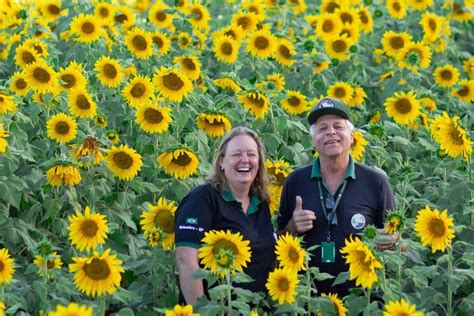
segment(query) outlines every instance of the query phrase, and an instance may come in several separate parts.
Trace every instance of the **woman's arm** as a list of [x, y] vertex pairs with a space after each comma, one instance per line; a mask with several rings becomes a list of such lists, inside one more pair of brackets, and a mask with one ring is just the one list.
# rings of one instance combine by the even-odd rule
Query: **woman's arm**
[[204, 295], [203, 284], [202, 280], [197, 280], [193, 279], [192, 274], [199, 269], [198, 254], [198, 250], [190, 247], [178, 246], [176, 249], [175, 254], [179, 272], [179, 277], [180, 287], [187, 304], [194, 305], [200, 296]]

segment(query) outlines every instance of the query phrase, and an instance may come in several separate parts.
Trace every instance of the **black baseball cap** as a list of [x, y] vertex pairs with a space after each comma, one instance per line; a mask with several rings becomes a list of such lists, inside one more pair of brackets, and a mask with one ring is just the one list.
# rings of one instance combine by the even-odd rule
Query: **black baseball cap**
[[320, 117], [324, 115], [331, 114], [339, 116], [344, 118], [350, 121], [349, 110], [348, 108], [341, 100], [333, 98], [324, 98], [318, 102], [318, 104], [313, 107], [309, 114], [307, 119], [309, 124], [311, 125]]

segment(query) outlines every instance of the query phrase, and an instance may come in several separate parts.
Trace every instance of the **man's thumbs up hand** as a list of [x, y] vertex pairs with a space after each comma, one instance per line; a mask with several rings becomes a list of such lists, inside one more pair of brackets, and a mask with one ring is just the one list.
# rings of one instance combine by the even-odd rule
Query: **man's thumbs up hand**
[[300, 196], [296, 196], [296, 201], [295, 206], [291, 220], [288, 222], [287, 229], [292, 233], [297, 234], [301, 234], [313, 228], [313, 221], [317, 219], [313, 211], [303, 209], [303, 200]]

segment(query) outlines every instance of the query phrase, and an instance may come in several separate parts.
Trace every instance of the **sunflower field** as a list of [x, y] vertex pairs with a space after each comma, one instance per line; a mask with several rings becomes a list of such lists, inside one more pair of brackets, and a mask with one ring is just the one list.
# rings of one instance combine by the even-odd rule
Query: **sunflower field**
[[[230, 315], [295, 314], [306, 315], [472, 315], [474, 308], [474, 191], [472, 154], [474, 118], [474, 0], [206, 0], [201, 1], [181, 0], [0, 0], [0, 315]], [[266, 282], [270, 293], [250, 293], [231, 284], [248, 281], [240, 271], [252, 258], [246, 241], [228, 232], [210, 232], [200, 253], [204, 268], [195, 275], [217, 284], [196, 306], [178, 306], [177, 268], [174, 257], [174, 214], [180, 200], [212, 172], [212, 158], [223, 135], [234, 126], [246, 126], [258, 132], [266, 147], [268, 172], [272, 175], [270, 207], [275, 220], [284, 179], [293, 169], [309, 164], [315, 156], [306, 119], [309, 110], [326, 95], [348, 103], [356, 130], [351, 154], [355, 160], [386, 173], [396, 196], [397, 209], [387, 215], [386, 229], [401, 235], [396, 250], [377, 251], [373, 243], [385, 237], [369, 226], [360, 238], [350, 238], [341, 251], [351, 269], [334, 277], [307, 266], [308, 252], [298, 237], [280, 236], [276, 248], [279, 265]], [[312, 281], [332, 278], [337, 284], [352, 279], [360, 286], [344, 297], [318, 293]], [[234, 250], [216, 254], [211, 244], [220, 238], [234, 244]]]

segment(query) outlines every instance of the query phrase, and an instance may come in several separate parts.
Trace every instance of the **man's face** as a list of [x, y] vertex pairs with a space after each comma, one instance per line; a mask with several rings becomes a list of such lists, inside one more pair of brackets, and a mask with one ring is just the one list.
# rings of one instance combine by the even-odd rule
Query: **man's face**
[[321, 157], [335, 157], [348, 154], [353, 140], [353, 134], [349, 129], [344, 118], [336, 115], [324, 115], [319, 117], [314, 124], [314, 131], [312, 139], [314, 146]]

